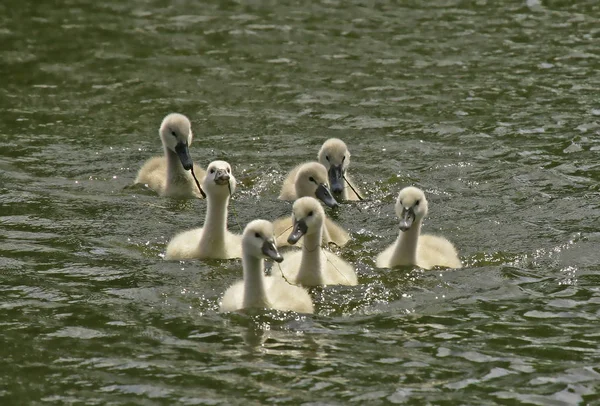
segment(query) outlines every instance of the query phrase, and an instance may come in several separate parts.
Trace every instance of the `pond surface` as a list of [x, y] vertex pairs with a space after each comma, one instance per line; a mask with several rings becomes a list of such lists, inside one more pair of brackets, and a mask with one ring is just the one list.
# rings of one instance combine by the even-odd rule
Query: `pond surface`
[[[0, 401], [5, 405], [36, 404], [280, 404], [549, 405], [598, 404], [600, 381], [600, 182], [600, 3], [596, 1], [335, 1], [67, 1], [61, 2], [4, 0], [0, 7]], [[174, 110], [191, 118], [195, 137], [191, 156], [203, 166], [218, 158], [230, 162], [239, 181], [229, 216], [231, 229], [238, 232], [253, 218], [273, 219], [290, 213], [291, 203], [276, 200], [283, 178], [296, 163], [314, 159], [324, 139], [341, 137], [352, 151], [351, 174], [367, 198], [327, 213], [350, 232], [353, 240], [338, 253], [357, 267], [360, 286], [312, 289], [315, 315], [271, 312], [220, 314], [217, 307], [223, 291], [241, 276], [241, 261], [163, 261], [167, 241], [177, 232], [203, 224], [206, 202], [170, 200], [131, 184], [145, 159], [163, 153], [157, 131], [163, 117]], [[395, 239], [399, 226], [392, 207], [400, 188], [414, 184], [427, 192], [430, 210], [423, 232], [442, 234], [456, 244], [465, 267], [459, 270], [376, 269], [375, 256]]]

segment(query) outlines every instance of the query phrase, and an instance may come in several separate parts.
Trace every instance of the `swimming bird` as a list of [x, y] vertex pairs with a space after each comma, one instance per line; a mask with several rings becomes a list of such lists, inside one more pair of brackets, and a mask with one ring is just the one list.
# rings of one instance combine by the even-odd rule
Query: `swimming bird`
[[391, 245], [378, 255], [376, 265], [380, 267], [388, 268], [405, 265], [414, 265], [426, 269], [430, 269], [435, 266], [454, 268], [461, 268], [462, 265], [455, 248], [447, 239], [437, 236], [420, 234], [422, 222], [428, 211], [428, 203], [423, 191], [415, 187], [406, 187], [400, 191], [395, 207], [396, 213], [400, 219], [400, 233], [395, 243]]
[[[324, 142], [317, 155], [317, 159], [325, 168], [328, 177], [330, 189], [335, 198], [342, 200], [362, 200], [362, 194], [350, 179], [347, 174], [347, 170], [350, 162], [350, 153], [345, 143], [341, 140], [337, 138], [331, 138]], [[305, 164], [301, 164], [292, 169], [286, 177], [279, 198], [283, 200], [293, 200], [298, 197], [303, 197], [296, 194], [294, 184], [298, 172]]]
[[342, 200], [362, 200], [361, 194], [358, 189], [350, 179], [347, 174], [347, 170], [350, 163], [350, 153], [345, 143], [341, 140], [337, 138], [332, 138], [325, 141], [318, 153], [318, 161], [327, 168], [331, 190], [335, 196]]
[[194, 176], [201, 181], [205, 175], [205, 171], [192, 161], [189, 152], [189, 147], [193, 138], [190, 121], [186, 116], [176, 113], [171, 113], [164, 118], [159, 129], [159, 133], [164, 149], [164, 156], [151, 158], [147, 160], [139, 171], [134, 183], [145, 184], [162, 196], [189, 198], [198, 198], [203, 197], [203, 192], [194, 178]]
[[[295, 201], [293, 205], [293, 229], [288, 238], [288, 243], [294, 244], [304, 235], [304, 241], [302, 250], [284, 254], [284, 262], [279, 267], [285, 279], [291, 283], [310, 286], [338, 284], [345, 285], [354, 285], [358, 283], [356, 274], [353, 266], [328, 250], [321, 248], [324, 227], [325, 213], [320, 203], [312, 197], [304, 197]], [[276, 265], [271, 272], [277, 272]]]
[[311, 297], [306, 290], [298, 286], [290, 285], [281, 278], [272, 276], [268, 277], [264, 275], [264, 262], [263, 258], [267, 257], [279, 262], [284, 261], [275, 246], [272, 224], [265, 220], [254, 220], [247, 225], [242, 235], [242, 252], [243, 280], [236, 282], [226, 290], [220, 304], [220, 312], [236, 311], [249, 308], [269, 308], [286, 311], [293, 311], [303, 313], [313, 313], [314, 309]]
[[229, 163], [222, 161], [213, 161], [208, 166], [202, 186], [207, 196], [207, 206], [205, 219], [203, 227], [183, 232], [175, 236], [169, 243], [167, 247], [165, 259], [176, 260], [198, 258], [202, 259], [207, 258], [224, 259], [241, 258], [241, 236], [227, 230], [228, 205], [231, 194], [235, 191], [236, 181], [232, 173]]
[[309, 196], [317, 198], [330, 207], [337, 207], [338, 203], [332, 195], [329, 186], [327, 170], [323, 165], [316, 162], [308, 162], [298, 166], [293, 170], [294, 174], [293, 178], [288, 177], [284, 182], [282, 189], [279, 196], [279, 200], [294, 200], [300, 197]]
[[[301, 165], [297, 170], [293, 185], [293, 191], [288, 183], [284, 183], [281, 193], [279, 198], [283, 200], [294, 200], [301, 197], [311, 196], [318, 199], [330, 207], [337, 207], [338, 203], [332, 195], [329, 188], [327, 171], [324, 166], [317, 162], [309, 162]], [[343, 246], [348, 242], [350, 237], [344, 229], [328, 218], [326, 218], [323, 234], [323, 243], [326, 244], [332, 242], [339, 246]], [[274, 223], [277, 246], [280, 247], [288, 245], [286, 233], [291, 230], [293, 225], [291, 216], [287, 216], [276, 220]]]

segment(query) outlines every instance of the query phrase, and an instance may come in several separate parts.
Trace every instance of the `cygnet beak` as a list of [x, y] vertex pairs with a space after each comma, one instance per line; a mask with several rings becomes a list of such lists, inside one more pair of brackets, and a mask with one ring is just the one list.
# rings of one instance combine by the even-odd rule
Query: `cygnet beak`
[[189, 153], [188, 144], [185, 142], [180, 142], [175, 146], [175, 151], [179, 158], [181, 162], [184, 169], [187, 170], [191, 170], [193, 166], [193, 162], [191, 158]]
[[343, 177], [343, 169], [341, 164], [337, 166], [333, 165], [329, 168], [328, 172], [329, 182], [331, 186], [331, 189], [334, 194], [338, 194], [342, 193], [344, 188]]
[[315, 195], [316, 197], [329, 207], [333, 208], [338, 206], [338, 204], [334, 197], [332, 195], [329, 189], [326, 184], [320, 184], [317, 188]]
[[407, 231], [412, 225], [415, 219], [415, 214], [413, 209], [412, 207], [410, 208], [403, 208], [403, 209], [400, 221], [400, 230], [403, 232]]
[[295, 221], [293, 229], [287, 240], [288, 243], [293, 245], [294, 244], [304, 235], [305, 235], [308, 229], [306, 223], [303, 218], [302, 220], [296, 221]]
[[225, 185], [229, 184], [230, 175], [228, 174], [226, 170], [217, 170], [215, 176], [214, 180], [216, 184], [221, 185]]
[[270, 240], [265, 240], [262, 246], [262, 253], [266, 256], [270, 258], [279, 263], [283, 261], [283, 258], [276, 248], [274, 241]]

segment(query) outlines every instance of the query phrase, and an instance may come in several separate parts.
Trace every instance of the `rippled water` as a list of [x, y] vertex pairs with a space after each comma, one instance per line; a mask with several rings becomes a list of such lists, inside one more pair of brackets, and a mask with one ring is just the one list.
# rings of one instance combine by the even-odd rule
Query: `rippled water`
[[[600, 3], [594, 0], [574, 2], [549, 1], [305, 2], [80, 1], [6, 1], [0, 3], [0, 270], [0, 398], [3, 404], [53, 403], [118, 404], [526, 404], [551, 405], [600, 404], [600, 275], [599, 228], [600, 72]], [[360, 286], [313, 289], [317, 312], [313, 316], [268, 312], [220, 315], [217, 311], [220, 294], [242, 274], [240, 261], [164, 262], [161, 256], [171, 235], [203, 222], [205, 203], [161, 199], [145, 189], [129, 187], [145, 158], [162, 153], [157, 132], [162, 117], [173, 110], [190, 116], [196, 136], [191, 155], [203, 166], [217, 157], [231, 162], [241, 183], [232, 203], [231, 228], [237, 230], [256, 217], [271, 219], [290, 213], [290, 204], [276, 199], [284, 174], [299, 161], [314, 159], [321, 143], [330, 136], [345, 139], [352, 152], [351, 173], [369, 198], [330, 214], [351, 232], [352, 242], [339, 253], [358, 267]], [[392, 207], [398, 191], [410, 183], [426, 190], [431, 208], [424, 230], [445, 235], [457, 245], [466, 268], [449, 272], [375, 268], [375, 256], [393, 240], [398, 230]]]

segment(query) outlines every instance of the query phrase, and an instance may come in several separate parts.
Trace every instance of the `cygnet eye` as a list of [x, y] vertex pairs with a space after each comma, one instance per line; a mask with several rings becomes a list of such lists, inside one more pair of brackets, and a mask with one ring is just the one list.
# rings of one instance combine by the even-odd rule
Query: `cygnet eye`
[[342, 159], [342, 162], [344, 162], [346, 158], [345, 154]]
[[227, 168], [227, 173], [230, 173], [231, 172], [230, 168]]
[[415, 206], [418, 206], [420, 202], [420, 200], [418, 200], [415, 202]]
[[326, 156], [326, 160], [329, 161], [329, 156]]
[[255, 235], [256, 238], [261, 238], [261, 237], [260, 233], [256, 232]]
[[171, 131], [171, 136], [172, 134], [175, 138], [177, 135], [175, 131]]
[[313, 211], [310, 211], [308, 214], [308, 216], [313, 216], [314, 212], [313, 214]]
[[309, 177], [309, 181], [314, 182], [316, 182], [314, 178], [315, 177], [310, 176], [312, 177]]
[[213, 173], [215, 173], [215, 169], [213, 168], [211, 168], [210, 171], [211, 175]]

